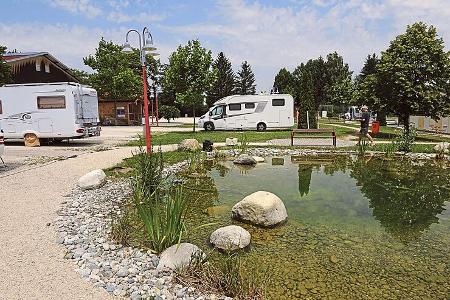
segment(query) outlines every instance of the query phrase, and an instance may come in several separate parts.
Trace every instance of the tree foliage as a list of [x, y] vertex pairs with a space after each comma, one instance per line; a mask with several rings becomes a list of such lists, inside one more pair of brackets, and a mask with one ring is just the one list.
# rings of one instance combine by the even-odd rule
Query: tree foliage
[[176, 51], [169, 56], [169, 64], [166, 70], [164, 78], [164, 86], [175, 93], [177, 103], [192, 108], [194, 119], [194, 124], [193, 129], [195, 132], [195, 110], [199, 108], [203, 105], [204, 100], [213, 78], [213, 74], [211, 69], [212, 61], [211, 51], [203, 48], [198, 40], [191, 40], [184, 47], [180, 45]]
[[232, 69], [232, 64], [224, 54], [223, 52], [220, 52], [215, 60], [212, 65], [214, 78], [212, 83], [211, 88], [208, 94], [207, 103], [208, 106], [211, 107], [213, 103], [223, 98], [234, 94], [235, 79], [235, 75]]
[[85, 71], [77, 69], [71, 68], [70, 71], [73, 75], [78, 78], [80, 83], [88, 85], [89, 83], [89, 78], [90, 74]]
[[286, 68], [282, 68], [275, 77], [274, 83], [273, 86], [275, 91], [281, 94], [290, 94], [292, 93], [294, 77], [293, 76]]
[[139, 51], [136, 49], [130, 54], [122, 52], [122, 47], [111, 42], [106, 42], [102, 37], [94, 55], [90, 55], [84, 59], [84, 63], [93, 69], [96, 72], [89, 76], [89, 83], [97, 90], [99, 97], [105, 100], [127, 100], [134, 101], [142, 98], [142, 88], [141, 69], [139, 55]]
[[5, 53], [6, 47], [0, 45], [0, 86], [4, 84], [11, 83], [12, 81], [11, 67], [8, 65], [6, 63], [2, 58]]
[[409, 116], [415, 114], [429, 116], [435, 119], [449, 111], [450, 103], [449, 89], [450, 75], [450, 52], [444, 51], [444, 42], [438, 35], [435, 27], [420, 22], [408, 26], [405, 33], [398, 36], [391, 42], [389, 48], [382, 53], [378, 69], [378, 80], [382, 86], [380, 90], [381, 102], [392, 112], [398, 115], [403, 122], [405, 128], [409, 128]]
[[298, 128], [308, 128], [308, 118], [309, 120], [309, 128], [316, 128], [317, 124], [316, 115], [317, 111], [314, 96], [314, 85], [313, 76], [311, 71], [306, 65], [302, 63], [293, 73], [294, 78], [294, 82], [293, 95], [294, 99], [299, 111], [299, 119]]
[[246, 61], [244, 61], [241, 66], [241, 68], [238, 72], [238, 75], [236, 81], [235, 90], [235, 94], [244, 95], [252, 95], [256, 93], [256, 89], [255, 76], [251, 68], [250, 64]]
[[167, 119], [168, 122], [170, 122], [170, 119], [180, 118], [180, 111], [177, 107], [173, 106], [163, 105], [159, 108], [159, 118], [162, 118]]

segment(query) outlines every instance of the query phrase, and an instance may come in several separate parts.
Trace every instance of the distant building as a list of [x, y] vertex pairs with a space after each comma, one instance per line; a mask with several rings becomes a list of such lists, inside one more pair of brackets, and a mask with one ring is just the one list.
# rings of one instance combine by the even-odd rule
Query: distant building
[[79, 79], [73, 74], [71, 72], [69, 68], [57, 59], [47, 52], [26, 52], [24, 53], [8, 53], [3, 55], [3, 59], [7, 64], [11, 66], [13, 83], [17, 84], [34, 83], [67, 82], [79, 82]]

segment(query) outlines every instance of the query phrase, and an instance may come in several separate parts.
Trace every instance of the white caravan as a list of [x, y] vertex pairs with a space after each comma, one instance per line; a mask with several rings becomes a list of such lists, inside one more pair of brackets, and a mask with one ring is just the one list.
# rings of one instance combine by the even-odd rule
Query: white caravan
[[263, 131], [267, 129], [278, 128], [291, 128], [294, 124], [294, 102], [292, 96], [288, 94], [269, 94], [267, 95], [235, 95], [226, 97], [214, 103], [214, 105], [207, 113], [200, 117], [198, 122], [198, 126], [208, 131], [218, 129], [224, 130], [247, 129], [255, 129], [259, 131]]
[[48, 139], [59, 140], [100, 135], [101, 129], [98, 125], [98, 104], [97, 93], [93, 88], [75, 83], [63, 83], [10, 84], [0, 87], [0, 118], [4, 132], [4, 139], [24, 139], [27, 146], [39, 146], [39, 139]]

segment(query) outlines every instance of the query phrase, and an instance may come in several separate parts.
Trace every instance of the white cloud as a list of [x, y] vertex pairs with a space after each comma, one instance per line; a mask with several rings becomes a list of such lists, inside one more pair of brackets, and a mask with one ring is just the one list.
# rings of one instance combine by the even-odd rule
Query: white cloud
[[362, 0], [335, 0], [329, 1], [317, 0], [312, 4], [306, 4], [305, 1], [293, 0], [297, 5], [282, 7], [262, 4], [255, 1], [249, 2], [241, 0], [222, 0], [217, 2], [218, 11], [214, 13], [219, 16], [209, 23], [189, 24], [184, 26], [165, 28], [167, 31], [183, 35], [188, 38], [198, 38], [215, 51], [224, 51], [231, 59], [236, 68], [245, 59], [251, 63], [258, 81], [258, 88], [267, 90], [271, 87], [274, 75], [282, 67], [295, 68], [300, 62], [336, 51], [341, 54], [355, 72], [359, 72], [367, 54], [380, 51], [387, 48], [390, 40], [405, 30], [405, 25], [423, 19], [431, 24], [437, 25], [439, 32], [446, 42], [450, 42], [450, 17], [449, 6], [444, 4], [448, 0], [413, 0], [409, 1], [389, 0], [366, 1]]
[[114, 11], [109, 13], [107, 19], [112, 22], [118, 23], [135, 22], [143, 24], [146, 24], [154, 22], [159, 22], [165, 19], [167, 17], [163, 14], [158, 15], [154, 15], [146, 13], [140, 13], [135, 15], [131, 15], [127, 14], [117, 11]]
[[[99, 42], [102, 37], [107, 41], [111, 40], [117, 44], [121, 44], [125, 41], [126, 28], [116, 28], [112, 30], [105, 30], [97, 28], [91, 28], [80, 26], [69, 26], [61, 24], [51, 25], [46, 25], [34, 23], [22, 24], [10, 24], [0, 23], [0, 35], [2, 38], [1, 44], [8, 47], [8, 50], [16, 49], [21, 52], [38, 51], [49, 52], [69, 67], [77, 68], [88, 71], [92, 71], [89, 67], [85, 66], [82, 59], [90, 54], [94, 54]], [[157, 44], [158, 50], [162, 55], [161, 59], [166, 60], [169, 53], [175, 49], [171, 45]]]
[[49, 1], [51, 5], [73, 13], [86, 15], [89, 18], [93, 18], [101, 14], [101, 9], [90, 2], [90, 0], [49, 0]]

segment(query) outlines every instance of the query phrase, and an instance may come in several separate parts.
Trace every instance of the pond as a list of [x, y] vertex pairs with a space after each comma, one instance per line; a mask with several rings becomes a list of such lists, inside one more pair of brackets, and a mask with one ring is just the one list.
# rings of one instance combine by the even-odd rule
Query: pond
[[[269, 278], [267, 289], [267, 299], [395, 299], [447, 299], [450, 292], [450, 165], [431, 162], [415, 162], [399, 159], [332, 157], [266, 157], [266, 162], [251, 168], [238, 167], [227, 161], [213, 162], [208, 160], [203, 171], [186, 177], [185, 188], [192, 202], [189, 223], [191, 229], [201, 224], [216, 222], [215, 226], [192, 230], [188, 238], [207, 249], [209, 235], [215, 228], [237, 223], [247, 229], [252, 235], [251, 249], [241, 255], [246, 266], [258, 267], [251, 270]], [[248, 195], [258, 190], [269, 191], [280, 197], [285, 204], [289, 216], [286, 224], [270, 229], [263, 229], [231, 220], [231, 207]], [[212, 260], [222, 255], [210, 249]]]

